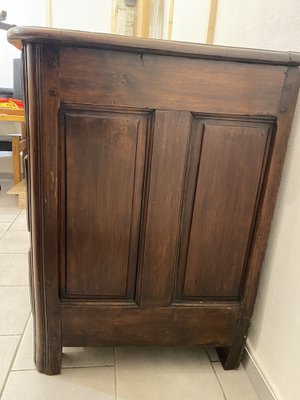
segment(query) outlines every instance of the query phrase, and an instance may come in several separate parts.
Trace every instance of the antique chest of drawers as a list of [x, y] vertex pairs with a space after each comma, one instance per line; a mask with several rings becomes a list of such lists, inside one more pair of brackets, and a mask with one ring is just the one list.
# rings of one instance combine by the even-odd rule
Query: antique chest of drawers
[[238, 367], [251, 320], [260, 272], [266, 247], [289, 134], [299, 87], [300, 54], [218, 47], [50, 29], [21, 27], [9, 30], [8, 39], [23, 51], [29, 155], [28, 191], [31, 238], [30, 260], [32, 305], [35, 323], [35, 358], [37, 370], [49, 374], [60, 373], [62, 346], [150, 345], [209, 344], [216, 346], [225, 369]]

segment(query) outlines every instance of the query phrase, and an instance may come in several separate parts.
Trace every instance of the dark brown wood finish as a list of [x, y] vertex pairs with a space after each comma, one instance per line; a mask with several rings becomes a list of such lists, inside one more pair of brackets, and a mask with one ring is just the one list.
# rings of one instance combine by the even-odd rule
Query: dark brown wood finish
[[[62, 342], [61, 341], [61, 313], [57, 290], [58, 284], [58, 274], [57, 263], [58, 257], [57, 228], [58, 224], [57, 217], [57, 133], [57, 118], [53, 118], [47, 122], [42, 117], [46, 115], [57, 114], [58, 106], [57, 98], [52, 96], [48, 99], [50, 82], [58, 85], [57, 76], [57, 62], [53, 68], [49, 68], [47, 61], [50, 57], [57, 60], [57, 54], [51, 49], [43, 49], [39, 46], [27, 45], [26, 50], [25, 74], [28, 78], [27, 106], [29, 111], [29, 151], [30, 183], [31, 251], [30, 255], [32, 291], [34, 297], [32, 302], [35, 320], [35, 361], [38, 370], [48, 374], [56, 374], [60, 372]], [[46, 102], [42, 100], [46, 95]]]
[[16, 28], [9, 32], [9, 39], [23, 49], [26, 83], [26, 102], [29, 143], [31, 254], [31, 283], [35, 328], [35, 357], [38, 370], [47, 374], [60, 373], [61, 346], [213, 344], [218, 348], [225, 369], [236, 368], [239, 364], [251, 319], [260, 272], [267, 243], [286, 148], [300, 82], [298, 66], [300, 62], [299, 54], [205, 46], [37, 28]]
[[[183, 298], [194, 297], [227, 297], [238, 298], [254, 212], [255, 203], [257, 198], [260, 179], [263, 171], [263, 164], [268, 138], [269, 125], [242, 121], [204, 120], [198, 119], [199, 123], [202, 127], [202, 140], [201, 153], [198, 148], [196, 162], [198, 166], [196, 187], [192, 187], [193, 206], [185, 227], [185, 231], [189, 237], [186, 254], [182, 254], [182, 266], [185, 270], [185, 278], [183, 283], [182, 294]], [[198, 129], [195, 134], [200, 134]]]
[[241, 61], [249, 63], [261, 64], [290, 65], [300, 65], [300, 55], [296, 52], [284, 52], [265, 50], [209, 45], [204, 45], [171, 41], [130, 37], [108, 34], [101, 34], [81, 31], [53, 29], [48, 28], [20, 26], [9, 30], [7, 35], [10, 42], [21, 50], [25, 41], [35, 43], [47, 43], [57, 45], [83, 47], [93, 49], [100, 48], [134, 52], [141, 54], [147, 53], [196, 58], [206, 58], [214, 60]]
[[121, 305], [117, 307], [113, 306], [101, 307], [90, 304], [89, 307], [65, 305], [62, 310], [63, 316], [63, 345], [68, 346], [126, 345], [178, 345], [182, 344], [191, 345], [207, 343], [212, 345], [227, 346], [232, 344], [239, 310], [238, 304], [224, 303], [201, 307], [186, 307], [182, 306], [166, 307], [149, 307], [141, 308], [136, 306], [126, 307]]
[[64, 134], [61, 135], [63, 149], [62, 162], [65, 173], [65, 185], [62, 189], [62, 195], [65, 220], [62, 226], [65, 230], [62, 246], [66, 251], [65, 266], [61, 268], [65, 278], [63, 291], [65, 296], [89, 297], [98, 296], [134, 298], [134, 294], [141, 209], [148, 120], [147, 115], [117, 112], [111, 113], [106, 112], [66, 111], [63, 116]]
[[190, 113], [176, 111], [158, 111], [155, 113], [154, 134], [151, 155], [151, 163], [148, 190], [147, 209], [145, 217], [144, 235], [142, 237], [140, 279], [137, 289], [137, 304], [146, 305], [169, 306], [172, 300], [174, 275], [178, 239], [183, 181], [190, 129]]
[[[60, 70], [61, 100], [67, 103], [73, 103], [79, 92], [84, 94], [85, 103], [113, 106], [159, 109], [187, 110], [192, 112], [245, 115], [249, 114], [254, 115], [263, 113], [272, 115], [278, 112], [280, 97], [287, 67], [281, 66], [269, 66], [245, 64], [226, 62], [221, 61], [217, 63], [212, 61], [179, 57], [164, 57], [152, 54], [141, 55], [137, 53], [131, 53], [106, 50], [95, 50], [60, 47]], [[93, 80], [90, 79], [90, 71], [93, 71]], [[163, 92], [163, 97], [157, 94]], [[78, 60], [74, 66], [74, 59]]]

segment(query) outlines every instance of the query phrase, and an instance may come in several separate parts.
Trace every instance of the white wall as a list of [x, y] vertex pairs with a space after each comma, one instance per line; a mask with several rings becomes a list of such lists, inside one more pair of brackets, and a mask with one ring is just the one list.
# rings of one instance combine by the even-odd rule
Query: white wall
[[[8, 14], [6, 23], [21, 25], [31, 25], [42, 26], [46, 24], [45, 0], [35, 0], [17, 1], [9, 0], [0, 0], [0, 10], [6, 10]], [[6, 37], [6, 32], [1, 30], [0, 31], [0, 87], [11, 88], [13, 87], [13, 79], [12, 68], [13, 58], [17, 58], [21, 55], [19, 51], [7, 42]]]
[[[110, 32], [111, 26], [111, 14], [112, 0], [52, 0], [52, 27], [61, 28], [105, 32]], [[6, 10], [8, 15], [6, 23], [20, 25], [47, 26], [47, 14], [47, 0], [0, 0], [0, 10]], [[20, 51], [7, 42], [6, 35], [6, 31], [0, 30], [0, 87], [9, 88], [13, 88], [13, 58], [20, 58]], [[12, 173], [12, 161], [11, 157], [0, 157], [0, 173]]]
[[112, 0], [52, 0], [52, 27], [59, 28], [81, 30], [96, 32], [102, 32], [109, 33], [111, 29]]
[[204, 43], [206, 39], [206, 36], [208, 20], [210, 4], [210, 0], [174, 0], [174, 12], [173, 21], [172, 40], [175, 40], [191, 42]]
[[[300, 299], [300, 99], [298, 103], [290, 140], [274, 218], [254, 315], [248, 338], [247, 345], [251, 354], [265, 376], [279, 400], [295, 400], [300, 398], [300, 385], [299, 370], [300, 348], [298, 344], [300, 336], [300, 313], [299, 309]], [[300, 0], [251, 0], [219, 0], [215, 38], [215, 43], [219, 44], [272, 49], [300, 51]]]
[[[31, 25], [42, 26], [46, 24], [45, 0], [28, 0], [24, 1], [18, 0], [15, 1], [11, 0], [0, 0], [0, 10], [6, 10], [8, 15], [5, 22], [18, 25]], [[13, 58], [20, 58], [20, 51], [7, 42], [6, 35], [6, 31], [0, 30], [0, 87], [5, 88], [13, 88]], [[12, 157], [0, 157], [0, 172], [8, 176], [12, 173]]]
[[[110, 32], [111, 26], [111, 14], [112, 0], [52, 0], [52, 27], [61, 28], [92, 31], [99, 32]], [[7, 23], [19, 25], [47, 26], [47, 0], [0, 0], [0, 10], [6, 10], [8, 14]], [[0, 87], [12, 88], [13, 84], [12, 59], [20, 56], [20, 52], [7, 42], [5, 31], [0, 30], [0, 55], [1, 59], [0, 72]]]

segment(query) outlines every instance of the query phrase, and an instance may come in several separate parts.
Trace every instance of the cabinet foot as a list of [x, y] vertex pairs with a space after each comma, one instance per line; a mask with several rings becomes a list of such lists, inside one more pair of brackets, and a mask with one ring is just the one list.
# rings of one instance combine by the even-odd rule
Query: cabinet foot
[[226, 370], [231, 370], [236, 369], [239, 367], [242, 357], [244, 350], [244, 346], [238, 349], [236, 348], [232, 348], [235, 346], [230, 346], [232, 347], [224, 347], [218, 348], [216, 349], [223, 367]]
[[218, 353], [219, 357], [224, 369], [227, 370], [237, 369], [239, 366], [242, 359], [243, 354], [248, 331], [250, 324], [249, 318], [241, 317], [238, 323], [237, 328], [236, 335], [234, 341], [232, 345], [227, 347], [217, 347], [216, 349]]
[[38, 331], [35, 328], [34, 353], [34, 359], [37, 370], [41, 373], [48, 375], [57, 375], [61, 373], [62, 351], [61, 336], [58, 332], [50, 338], [41, 334], [37, 334]]
[[61, 373], [62, 350], [61, 346], [60, 348], [51, 348], [47, 354], [44, 352], [43, 354], [39, 354], [39, 353], [36, 348], [35, 359], [36, 369], [41, 373], [48, 375], [57, 375]]

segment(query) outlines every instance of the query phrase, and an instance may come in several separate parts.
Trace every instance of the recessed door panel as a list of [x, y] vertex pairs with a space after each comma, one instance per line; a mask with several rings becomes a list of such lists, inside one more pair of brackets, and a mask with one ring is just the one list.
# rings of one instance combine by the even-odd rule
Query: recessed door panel
[[255, 208], [259, 195], [269, 140], [270, 125], [240, 121], [204, 120], [196, 119], [193, 131], [191, 155], [183, 224], [178, 287], [179, 297], [186, 298], [213, 297], [218, 298], [237, 298], [239, 294], [241, 281], [245, 265], [250, 236], [255, 214]]
[[136, 275], [139, 231], [141, 212], [146, 140], [148, 121], [147, 115], [130, 113], [74, 112], [64, 114], [63, 164], [65, 180], [62, 191], [65, 207], [65, 223], [63, 230], [65, 252], [63, 282], [64, 296], [83, 298], [87, 297], [124, 298], [133, 298]]

